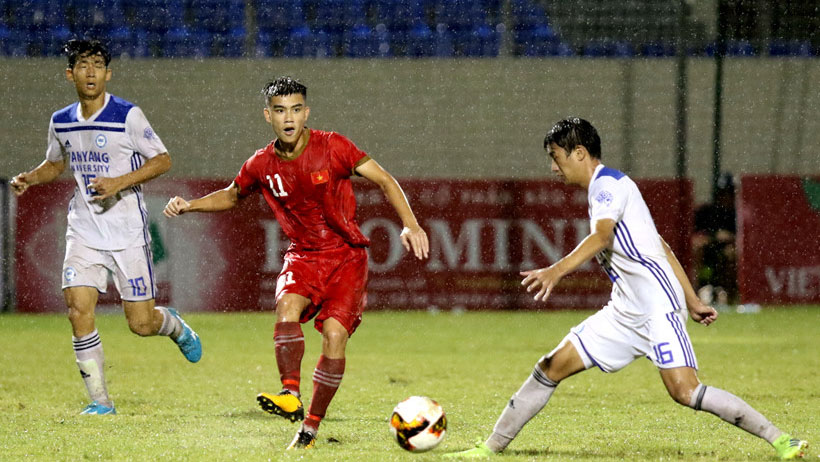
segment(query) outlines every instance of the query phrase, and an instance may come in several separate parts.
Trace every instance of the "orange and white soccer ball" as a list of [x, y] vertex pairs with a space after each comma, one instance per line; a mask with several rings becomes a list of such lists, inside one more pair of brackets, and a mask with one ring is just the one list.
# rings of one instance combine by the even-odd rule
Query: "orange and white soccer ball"
[[419, 396], [412, 396], [400, 402], [394, 409], [390, 421], [390, 430], [398, 443], [403, 449], [413, 452], [423, 452], [435, 448], [443, 439], [446, 432], [447, 422], [445, 414], [441, 406], [435, 401], [427, 397]]

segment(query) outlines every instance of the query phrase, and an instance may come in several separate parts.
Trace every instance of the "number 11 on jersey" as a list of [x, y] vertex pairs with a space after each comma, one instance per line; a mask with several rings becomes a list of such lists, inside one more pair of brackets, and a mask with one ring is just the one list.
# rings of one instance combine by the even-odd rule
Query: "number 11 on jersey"
[[[279, 174], [275, 174], [273, 180], [270, 175], [266, 175], [267, 180], [269, 181], [269, 185], [274, 196], [277, 197], [285, 197], [289, 195], [285, 192], [283, 187], [283, 183]], [[276, 184], [273, 183], [275, 178]]]

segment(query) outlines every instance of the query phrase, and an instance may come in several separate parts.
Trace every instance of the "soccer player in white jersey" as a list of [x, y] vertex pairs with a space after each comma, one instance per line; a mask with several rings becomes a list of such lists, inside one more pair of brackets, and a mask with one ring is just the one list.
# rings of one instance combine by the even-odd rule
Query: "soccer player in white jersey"
[[545, 301], [561, 278], [595, 256], [612, 282], [611, 301], [599, 311], [575, 327], [554, 350], [539, 360], [530, 376], [508, 402], [488, 439], [473, 449], [446, 455], [461, 458], [484, 458], [503, 451], [528, 421], [544, 407], [561, 381], [586, 369], [597, 367], [606, 372], [616, 372], [640, 357], [647, 357], [658, 367], [663, 382], [672, 398], [682, 405], [709, 412], [771, 443], [781, 458], [790, 459], [803, 456], [807, 443], [782, 432], [743, 400], [721, 389], [699, 383], [697, 375], [697, 361], [685, 327], [687, 312], [698, 324], [709, 325], [717, 319], [717, 312], [699, 300], [680, 264], [665, 241], [659, 236], [649, 211], [636, 185], [628, 176], [601, 163], [600, 139], [595, 129], [588, 121], [578, 118], [568, 118], [556, 123], [546, 135], [544, 146], [551, 159], [551, 170], [567, 183], [581, 186], [588, 191], [591, 232], [573, 251], [550, 267], [522, 272], [523, 284], [536, 300]]
[[62, 275], [62, 288], [73, 333], [73, 343], [77, 364], [92, 402], [81, 413], [93, 415], [116, 414], [114, 405], [108, 394], [104, 377], [104, 356], [101, 341], [95, 326], [95, 309], [99, 292], [106, 292], [109, 271], [119, 292], [128, 324], [132, 332], [141, 336], [164, 335], [174, 340], [188, 361], [197, 362], [201, 356], [201, 344], [198, 336], [182, 319], [174, 309], [154, 305], [156, 286], [154, 277], [147, 212], [141, 185], [167, 171], [171, 165], [169, 154], [138, 106], [105, 92], [106, 84], [111, 78], [110, 52], [97, 40], [71, 40], [64, 46], [68, 57], [67, 80], [75, 85], [79, 101], [53, 113], [49, 126], [46, 159], [33, 170], [19, 174], [12, 179], [11, 186], [17, 195], [23, 194], [30, 186], [54, 181], [68, 167], [77, 182], [68, 210], [65, 256]]

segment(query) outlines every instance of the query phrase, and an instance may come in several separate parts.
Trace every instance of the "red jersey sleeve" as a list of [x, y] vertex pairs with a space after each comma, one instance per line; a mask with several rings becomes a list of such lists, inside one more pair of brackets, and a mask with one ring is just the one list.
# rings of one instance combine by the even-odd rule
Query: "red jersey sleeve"
[[332, 167], [343, 177], [349, 177], [355, 174], [354, 169], [369, 159], [369, 156], [361, 150], [351, 141], [346, 137], [337, 133], [332, 133], [329, 138], [328, 145], [331, 155]]
[[240, 191], [239, 193], [240, 197], [246, 197], [258, 188], [258, 175], [255, 174], [256, 169], [254, 167], [255, 161], [259, 156], [259, 151], [250, 158], [244, 162], [234, 181], [239, 187]]

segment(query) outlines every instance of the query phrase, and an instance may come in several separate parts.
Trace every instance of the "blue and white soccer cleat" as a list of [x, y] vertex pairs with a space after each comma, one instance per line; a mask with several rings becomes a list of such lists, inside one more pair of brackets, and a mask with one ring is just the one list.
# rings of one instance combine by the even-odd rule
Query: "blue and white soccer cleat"
[[183, 331], [175, 341], [179, 347], [180, 350], [188, 361], [194, 363], [198, 362], [202, 355], [202, 351], [201, 342], [196, 332], [191, 329], [174, 308], [167, 308], [168, 312], [173, 316], [178, 319], [182, 326]]
[[116, 411], [112, 403], [110, 407], [100, 404], [96, 400], [87, 406], [80, 414], [83, 415], [116, 415]]

